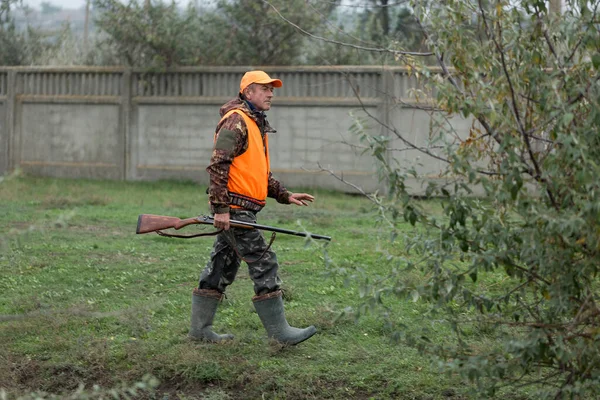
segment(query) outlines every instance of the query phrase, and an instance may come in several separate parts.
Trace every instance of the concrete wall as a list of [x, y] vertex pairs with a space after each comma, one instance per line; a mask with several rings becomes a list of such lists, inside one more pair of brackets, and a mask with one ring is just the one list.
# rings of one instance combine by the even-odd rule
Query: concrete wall
[[69, 177], [73, 176], [91, 178], [123, 179], [123, 146], [121, 142], [119, 109], [118, 105], [108, 104], [80, 104], [37, 102], [19, 102], [17, 115], [21, 116], [16, 123], [15, 157], [22, 168], [37, 175], [45, 175], [61, 177]]
[[[251, 67], [223, 67], [219, 68], [191, 68], [155, 73], [119, 68], [0, 68], [0, 174], [5, 174], [19, 167], [27, 173], [46, 176], [137, 180], [186, 179], [207, 183], [206, 167], [211, 153], [214, 129], [219, 119], [218, 108], [237, 94], [240, 77]], [[274, 174], [289, 187], [327, 188], [351, 191], [351, 187], [319, 169], [329, 169], [369, 191], [381, 189], [371, 156], [363, 155], [358, 137], [350, 132], [355, 122], [350, 114], [364, 118], [373, 133], [392, 136], [396, 152], [389, 154], [405, 165], [414, 165], [419, 171], [435, 177], [443, 168], [443, 162], [404, 148], [400, 136], [422, 145], [428, 141], [431, 121], [428, 113], [406, 105], [409, 89], [416, 86], [416, 81], [401, 68], [361, 67], [264, 67], [270, 75], [282, 79], [284, 86], [276, 91], [272, 110], [268, 112], [269, 121], [278, 132], [270, 136], [271, 165]], [[458, 119], [452, 122], [458, 131], [468, 133], [470, 123]], [[370, 116], [387, 125], [384, 129]]]

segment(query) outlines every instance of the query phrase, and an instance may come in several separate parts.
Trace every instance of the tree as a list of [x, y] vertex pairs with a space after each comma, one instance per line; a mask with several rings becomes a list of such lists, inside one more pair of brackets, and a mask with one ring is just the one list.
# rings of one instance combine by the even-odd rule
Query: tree
[[61, 11], [61, 7], [57, 6], [53, 4], [48, 1], [44, 1], [40, 3], [41, 13], [44, 15], [53, 14], [58, 12]]
[[393, 31], [394, 39], [403, 45], [405, 48], [415, 50], [422, 49], [422, 44], [423, 38], [421, 30], [413, 13], [409, 7], [401, 7], [396, 15], [395, 24]]
[[202, 50], [199, 19], [194, 8], [190, 7], [181, 13], [175, 2], [168, 4], [161, 1], [157, 2], [130, 0], [126, 5], [117, 0], [93, 0], [93, 6], [97, 13], [96, 24], [104, 33], [107, 37], [106, 44], [109, 48], [114, 47], [125, 63], [131, 66], [162, 68], [179, 65], [198, 65], [202, 60]]
[[[421, 59], [405, 58], [420, 83], [419, 96], [431, 99], [435, 106], [420, 108], [431, 113], [433, 127], [430, 147], [417, 146], [397, 127], [385, 125], [391, 136], [375, 136], [362, 131], [362, 138], [371, 148], [390, 191], [387, 197], [372, 196], [393, 239], [399, 237], [401, 224], [409, 223], [419, 228], [389, 249], [390, 275], [374, 279], [365, 280], [372, 304], [381, 306], [395, 297], [427, 301], [431, 314], [454, 331], [454, 340], [438, 338], [402, 325], [394, 315], [386, 315], [399, 336], [438, 359], [442, 367], [472, 380], [480, 397], [493, 396], [501, 387], [531, 385], [539, 398], [597, 398], [600, 393], [600, 318], [598, 273], [600, 268], [600, 106], [600, 58], [599, 1], [567, 0], [564, 15], [552, 14], [543, 0], [505, 1], [447, 0], [430, 9], [415, 1], [414, 11], [428, 46], [435, 54], [438, 69], [431, 69]], [[406, 186], [406, 178], [417, 171], [401, 169], [395, 159], [380, 156], [389, 153], [393, 141], [445, 162], [446, 185], [429, 183], [425, 195], [441, 199], [443, 217], [429, 213]], [[459, 115], [474, 122], [469, 132], [456, 132], [449, 118]], [[471, 339], [482, 332], [494, 339], [488, 347], [474, 346]], [[418, 282], [403, 278], [417, 271], [423, 274]]]
[[0, 65], [20, 65], [23, 61], [23, 56], [19, 50], [22, 46], [24, 39], [22, 35], [17, 32], [14, 20], [11, 13], [12, 9], [18, 4], [18, 0], [0, 0]]
[[316, 31], [335, 9], [339, 0], [324, 2], [312, 3], [301, 1], [274, 0], [269, 2], [252, 0], [219, 0], [217, 7], [217, 12], [204, 19], [205, 31], [209, 42], [214, 45], [209, 51], [212, 55], [212, 63], [219, 65], [287, 65], [302, 64], [304, 60], [305, 39], [292, 24], [301, 26], [309, 31]]
[[380, 42], [389, 37], [391, 33], [390, 24], [390, 15], [389, 0], [370, 0], [371, 6], [366, 9], [362, 17], [369, 29], [367, 31], [373, 41]]
[[22, 6], [21, 0], [0, 0], [0, 65], [7, 65], [11, 66], [18, 65], [25, 65], [34, 63], [46, 45], [43, 41], [41, 36], [37, 30], [28, 25], [23, 28], [17, 28], [13, 13], [14, 10], [20, 8], [26, 11], [28, 10]]
[[[360, 37], [366, 41], [370, 41], [373, 45], [387, 47], [393, 46], [410, 50], [418, 50], [423, 39], [420, 28], [414, 15], [407, 1], [370, 0], [358, 14]], [[394, 57], [390, 53], [385, 55], [384, 61], [395, 63]], [[373, 61], [381, 63], [381, 55]]]
[[[128, 65], [160, 68], [181, 65], [288, 65], [303, 62], [305, 39], [296, 29], [282, 20], [268, 2], [251, 0], [221, 0], [213, 7], [196, 8], [190, 6], [185, 11], [179, 10], [174, 2], [168, 5], [159, 0], [155, 2], [131, 0], [126, 5], [117, 0], [94, 0], [94, 8], [97, 14], [96, 24], [108, 38], [105, 44], [116, 49]], [[281, 12], [288, 19], [313, 29], [336, 8], [337, 0], [314, 6], [307, 11], [304, 2], [278, 0]]]
[[362, 65], [369, 64], [371, 57], [366, 58], [367, 53], [356, 48], [340, 45], [340, 43], [352, 43], [359, 47], [366, 44], [361, 38], [361, 27], [358, 23], [358, 18], [354, 10], [348, 11], [343, 7], [339, 7], [334, 10], [324, 19], [324, 23], [310, 34], [320, 37], [326, 37], [331, 41], [326, 43], [316, 40], [308, 40], [304, 42], [304, 52], [306, 55], [306, 64], [313, 65]]

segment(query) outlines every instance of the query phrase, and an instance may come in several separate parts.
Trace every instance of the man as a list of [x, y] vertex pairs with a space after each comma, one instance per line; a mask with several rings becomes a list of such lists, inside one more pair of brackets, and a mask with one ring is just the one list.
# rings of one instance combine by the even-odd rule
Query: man
[[255, 295], [252, 300], [269, 337], [287, 345], [295, 345], [309, 338], [317, 332], [314, 326], [303, 329], [290, 327], [285, 318], [277, 258], [259, 230], [230, 227], [230, 219], [256, 223], [256, 215], [265, 205], [266, 197], [275, 198], [278, 203], [306, 206], [315, 199], [312, 195], [304, 193], [291, 193], [271, 175], [270, 168], [268, 142], [268, 134], [274, 131], [266, 119], [264, 112], [270, 109], [274, 88], [283, 86], [281, 80], [270, 78], [264, 71], [249, 71], [242, 77], [238, 97], [226, 103], [220, 110], [221, 119], [217, 126], [212, 156], [207, 170], [210, 178], [208, 194], [215, 227], [223, 230], [216, 238], [209, 261], [201, 275], [198, 288], [194, 289], [192, 297], [192, 311], [190, 337], [196, 340], [219, 342], [232, 339], [232, 334], [220, 335], [212, 331], [212, 323], [218, 306], [228, 285], [233, 282], [242, 260], [246, 261], [254, 287]]

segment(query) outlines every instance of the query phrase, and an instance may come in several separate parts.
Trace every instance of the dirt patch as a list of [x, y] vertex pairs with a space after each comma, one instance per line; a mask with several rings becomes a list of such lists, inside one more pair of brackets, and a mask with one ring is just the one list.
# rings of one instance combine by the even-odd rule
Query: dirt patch
[[48, 209], [69, 209], [82, 206], [102, 206], [106, 205], [110, 203], [110, 199], [106, 197], [94, 195], [90, 196], [85, 196], [78, 198], [70, 198], [58, 196], [48, 195], [43, 199], [42, 206]]
[[72, 392], [82, 385], [89, 388], [96, 384], [105, 387], [113, 385], [111, 374], [99, 365], [89, 366], [84, 366], [66, 362], [55, 363], [27, 357], [17, 358], [13, 356], [6, 360], [9, 367], [2, 371], [1, 379], [9, 391], [24, 393], [35, 391], [42, 391], [57, 394], [63, 394]]
[[12, 222], [8, 224], [8, 231], [10, 232], [11, 230], [22, 231], [26, 230], [35, 225], [28, 221], [15, 221], [17, 222]]

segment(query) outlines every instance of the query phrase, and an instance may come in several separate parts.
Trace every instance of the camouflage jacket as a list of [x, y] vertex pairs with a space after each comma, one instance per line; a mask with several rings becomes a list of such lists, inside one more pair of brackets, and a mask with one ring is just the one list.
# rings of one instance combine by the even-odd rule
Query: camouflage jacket
[[[220, 122], [216, 130], [215, 144], [207, 171], [210, 179], [208, 191], [211, 211], [215, 213], [225, 213], [229, 212], [230, 199], [227, 188], [230, 168], [233, 159], [246, 151], [248, 144], [248, 130], [244, 120], [238, 113], [234, 113]], [[221, 117], [231, 110], [236, 109], [241, 110], [256, 122], [262, 135], [275, 132], [269, 124], [264, 113], [251, 110], [251, 105], [239, 97], [229, 101], [220, 108]], [[268, 197], [274, 198], [278, 203], [289, 204], [290, 192], [269, 173], [268, 182]]]

